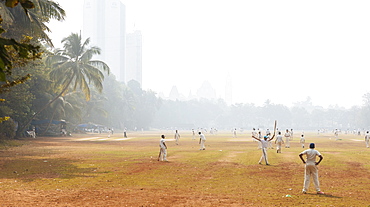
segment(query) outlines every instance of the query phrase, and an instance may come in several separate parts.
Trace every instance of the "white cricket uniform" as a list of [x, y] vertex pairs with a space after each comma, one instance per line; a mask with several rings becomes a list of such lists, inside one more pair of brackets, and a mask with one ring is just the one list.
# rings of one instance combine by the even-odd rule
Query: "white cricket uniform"
[[178, 146], [179, 137], [180, 139], [180, 134], [177, 132], [176, 132], [174, 137], [175, 137], [176, 143]]
[[368, 133], [366, 133], [365, 138], [366, 147], [369, 148], [370, 134]]
[[286, 139], [285, 146], [286, 148], [290, 148], [290, 136], [291, 136], [290, 132], [286, 132], [284, 136]]
[[205, 143], [206, 139], [204, 135], [205, 134], [200, 134], [200, 150], [205, 150]]
[[276, 143], [277, 151], [277, 153], [281, 153], [281, 147], [284, 142], [283, 139], [282, 135], [277, 135], [275, 143]]
[[260, 141], [262, 149], [262, 153], [261, 157], [259, 161], [259, 164], [261, 164], [262, 160], [265, 160], [265, 164], [267, 165], [269, 164], [268, 161], [267, 149], [268, 145], [268, 141], [263, 139], [258, 140]]
[[258, 137], [257, 134], [257, 133], [254, 129], [252, 132], [252, 138], [254, 140], [252, 141], [257, 141], [257, 140], [253, 138], [254, 137]]
[[300, 142], [302, 146], [303, 149], [305, 144], [305, 139], [306, 138], [302, 137], [300, 138]]
[[161, 138], [160, 143], [160, 161], [167, 161], [167, 150], [165, 144], [165, 139], [163, 138]]
[[305, 173], [304, 180], [304, 185], [303, 190], [305, 193], [308, 189], [310, 184], [310, 178], [312, 177], [317, 192], [321, 191], [320, 190], [320, 188], [318, 176], [318, 169], [316, 163], [316, 156], [320, 156], [321, 155], [320, 152], [314, 149], [308, 149], [304, 151], [299, 154], [306, 155]]

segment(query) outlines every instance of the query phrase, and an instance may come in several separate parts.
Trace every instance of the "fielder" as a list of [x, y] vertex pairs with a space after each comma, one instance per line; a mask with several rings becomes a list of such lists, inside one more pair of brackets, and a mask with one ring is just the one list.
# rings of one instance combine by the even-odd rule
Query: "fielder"
[[200, 150], [205, 150], [205, 143], [206, 139], [203, 133], [202, 135], [202, 132], [199, 132], [200, 139], [199, 142], [200, 146]]
[[290, 139], [291, 135], [288, 129], [286, 129], [286, 131], [284, 135], [285, 139], [286, 137], [285, 148], [290, 148]]
[[303, 149], [305, 144], [305, 139], [304, 134], [302, 134], [300, 140], [300, 142], [302, 146]]
[[159, 144], [160, 148], [160, 152], [158, 157], [158, 161], [168, 161], [167, 158], [167, 147], [165, 143], [165, 135], [161, 135], [160, 146]]
[[176, 141], [176, 145], [178, 145], [178, 140], [179, 142], [180, 135], [177, 129], [175, 132], [175, 133], [174, 137]]
[[334, 134], [336, 142], [338, 139], [338, 135], [339, 133], [337, 129], [335, 129]]
[[[257, 133], [255, 129], [256, 128], [253, 128], [252, 133], [252, 138], [255, 137], [257, 137]], [[253, 141], [256, 141], [254, 138]]]
[[233, 130], [233, 138], [237, 138], [237, 129], [235, 127]]
[[291, 129], [290, 134], [290, 140], [293, 141], [293, 129]]
[[280, 131], [279, 131], [277, 136], [275, 142], [277, 149], [277, 153], [281, 153], [281, 148], [283, 143], [284, 144], [283, 138]]
[[369, 148], [369, 144], [370, 136], [369, 131], [366, 131], [365, 138], [366, 147]]
[[[310, 183], [310, 178], [312, 177], [318, 195], [319, 194], [324, 194], [320, 189], [318, 175], [318, 170], [317, 165], [322, 161], [323, 157], [320, 153], [320, 152], [314, 149], [315, 148], [315, 144], [314, 143], [310, 143], [309, 147], [311, 148], [300, 153], [299, 156], [302, 161], [305, 165], [304, 188], [303, 186], [303, 188], [302, 193], [306, 193], [309, 187]], [[320, 157], [318, 162], [316, 162], [316, 156]], [[306, 162], [303, 158], [303, 155], [306, 155]]]
[[259, 163], [260, 165], [262, 161], [264, 158], [266, 166], [267, 165], [270, 165], [268, 161], [268, 157], [267, 153], [268, 143], [270, 141], [274, 138], [275, 135], [274, 135], [270, 138], [267, 137], [269, 136], [264, 136], [264, 139], [256, 138], [258, 137], [252, 137], [255, 139], [259, 141], [260, 143], [261, 141], [262, 149], [262, 153], [261, 157], [259, 161]]
[[192, 140], [195, 140], [195, 132], [193, 128], [192, 131]]

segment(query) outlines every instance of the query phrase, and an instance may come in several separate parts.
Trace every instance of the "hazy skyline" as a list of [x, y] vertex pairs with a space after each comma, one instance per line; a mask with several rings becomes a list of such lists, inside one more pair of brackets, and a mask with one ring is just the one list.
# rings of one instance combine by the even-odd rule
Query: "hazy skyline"
[[[162, 0], [153, 1], [147, 0], [128, 0], [122, 1], [126, 6], [126, 31], [141, 30], [143, 39], [143, 89], [149, 89], [167, 96], [175, 84], [181, 94], [187, 95], [191, 89], [193, 95], [206, 79], [216, 89], [218, 97], [225, 98], [226, 77], [230, 74], [233, 88], [233, 103], [254, 103], [261, 106], [268, 98], [272, 103], [290, 106], [292, 103], [305, 100], [310, 96], [314, 105], [328, 106], [333, 105], [348, 107], [355, 105], [362, 105], [362, 96], [370, 91], [369, 77], [370, 33], [369, 23], [370, 14], [367, 10], [370, 5], [369, 1], [312, 1], [308, 2], [294, 1], [250, 1], [234, 0], [228, 1], [192, 0], [184, 1]], [[56, 47], [61, 47], [60, 40], [72, 33], [82, 30], [83, 0], [75, 1], [57, 1], [67, 12], [66, 21], [60, 23], [53, 21], [48, 25], [52, 31], [50, 35]]]

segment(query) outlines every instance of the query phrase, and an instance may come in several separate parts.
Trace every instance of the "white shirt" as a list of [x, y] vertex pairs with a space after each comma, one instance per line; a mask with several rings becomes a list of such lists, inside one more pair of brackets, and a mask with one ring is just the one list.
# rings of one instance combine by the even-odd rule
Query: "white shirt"
[[165, 143], [165, 139], [163, 138], [161, 138], [160, 143], [160, 147], [162, 148], [166, 148]]
[[370, 134], [367, 133], [365, 136], [365, 140], [369, 140], [370, 138]]
[[276, 140], [277, 143], [280, 143], [278, 142], [282, 143], [283, 142], [283, 138], [282, 135], [277, 135]]
[[291, 136], [292, 135], [288, 132], [286, 132], [284, 136], [287, 138]]
[[320, 156], [321, 155], [320, 152], [314, 149], [308, 149], [300, 153], [301, 154], [308, 156], [307, 157], [306, 163], [313, 164], [316, 162], [316, 156]]
[[202, 134], [200, 134], [200, 139], [202, 140], [206, 140], [205, 136]]
[[261, 145], [262, 143], [262, 148], [268, 148], [268, 140], [260, 139]]

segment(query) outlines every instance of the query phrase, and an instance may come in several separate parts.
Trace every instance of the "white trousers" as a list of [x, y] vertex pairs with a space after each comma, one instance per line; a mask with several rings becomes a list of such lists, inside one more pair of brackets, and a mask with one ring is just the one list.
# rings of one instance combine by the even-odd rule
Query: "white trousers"
[[160, 161], [167, 161], [167, 149], [166, 148], [162, 148], [161, 146], [160, 151]]
[[200, 142], [200, 150], [206, 149], [205, 148], [205, 140], [201, 139]]
[[281, 153], [281, 150], [282, 142], [277, 142], [276, 144], [278, 154], [279, 153]]
[[318, 176], [318, 170], [317, 165], [314, 164], [316, 163], [306, 163], [305, 167], [305, 171], [304, 184], [303, 191], [307, 191], [309, 187], [310, 183], [311, 176], [313, 179], [313, 180], [315, 187], [316, 191], [320, 191], [319, 181]]
[[259, 161], [259, 163], [261, 163], [263, 159], [265, 162], [265, 164], [270, 164], [268, 163], [267, 148], [262, 148], [262, 153], [261, 157]]
[[366, 141], [365, 139], [366, 147], [369, 148], [369, 139], [367, 139]]
[[290, 148], [290, 139], [288, 136], [286, 139], [285, 146], [286, 148]]

